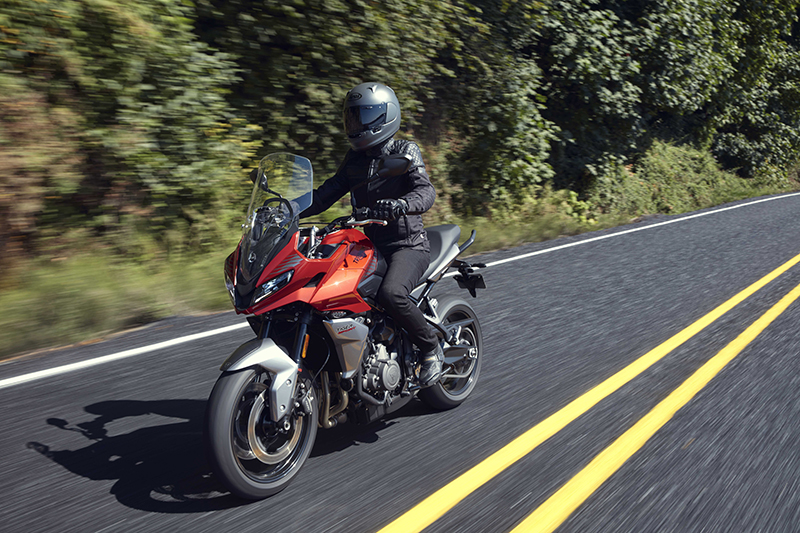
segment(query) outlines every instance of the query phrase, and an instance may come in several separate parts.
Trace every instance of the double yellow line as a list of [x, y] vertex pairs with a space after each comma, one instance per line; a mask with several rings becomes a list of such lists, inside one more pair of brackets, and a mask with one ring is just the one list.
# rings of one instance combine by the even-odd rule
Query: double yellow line
[[[570, 403], [431, 495], [382, 529], [379, 533], [420, 532], [442, 516], [470, 494], [550, 438], [602, 400], [617, 390], [799, 262], [799, 254], [643, 356]], [[514, 531], [553, 531], [593, 492], [664, 424], [772, 321], [800, 296], [799, 285], [707, 363], [647, 415], [598, 456], [583, 470], [522, 522]]]

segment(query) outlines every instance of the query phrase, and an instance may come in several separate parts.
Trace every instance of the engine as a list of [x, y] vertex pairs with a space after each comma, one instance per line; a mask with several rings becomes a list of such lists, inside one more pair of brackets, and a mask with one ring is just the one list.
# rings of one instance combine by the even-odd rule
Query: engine
[[385, 344], [378, 344], [374, 349], [370, 351], [370, 355], [364, 360], [364, 371], [362, 375], [364, 389], [371, 392], [393, 391], [401, 384], [402, 374], [401, 368], [397, 360], [398, 355], [396, 351], [389, 352]]

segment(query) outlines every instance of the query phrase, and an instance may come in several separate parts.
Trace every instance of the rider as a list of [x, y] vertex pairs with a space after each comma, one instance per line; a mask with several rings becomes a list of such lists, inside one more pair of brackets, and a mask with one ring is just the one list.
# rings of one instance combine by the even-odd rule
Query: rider
[[[442, 374], [443, 352], [436, 335], [426, 321], [422, 311], [409, 300], [409, 295], [430, 263], [430, 246], [420, 215], [430, 209], [434, 202], [436, 194], [428, 176], [418, 146], [413, 142], [392, 138], [400, 127], [401, 115], [399, 101], [391, 88], [380, 83], [360, 83], [346, 94], [343, 109], [344, 128], [351, 146], [335, 174], [314, 191], [312, 205], [301, 214], [302, 218], [322, 213], [350, 191], [353, 207], [369, 207], [375, 217], [390, 222], [385, 226], [368, 226], [364, 231], [387, 261], [388, 269], [378, 293], [378, 301], [393, 319], [404, 328], [421, 352], [420, 385], [426, 387], [436, 384]], [[389, 154], [408, 154], [412, 159], [406, 174], [386, 180], [365, 181], [373, 175], [381, 157]]]

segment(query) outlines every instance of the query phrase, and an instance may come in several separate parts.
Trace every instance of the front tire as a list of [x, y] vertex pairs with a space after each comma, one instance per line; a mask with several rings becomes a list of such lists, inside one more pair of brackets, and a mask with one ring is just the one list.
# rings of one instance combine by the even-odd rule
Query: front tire
[[318, 407], [316, 397], [311, 402], [311, 413], [301, 415], [295, 411], [277, 424], [269, 418], [269, 394], [270, 374], [262, 369], [249, 369], [241, 371], [223, 374], [217, 381], [208, 401], [205, 433], [208, 458], [214, 473], [233, 494], [245, 499], [263, 499], [284, 489], [296, 475], [309, 455], [315, 442], [318, 420]]
[[482, 335], [480, 326], [475, 310], [463, 299], [448, 296], [441, 299], [438, 304], [436, 311], [441, 318], [441, 325], [447, 330], [449, 325], [459, 322], [472, 320], [471, 323], [462, 327], [458, 335], [456, 344], [470, 346], [469, 355], [463, 360], [450, 365], [445, 363], [442, 376], [438, 382], [430, 387], [420, 390], [419, 395], [420, 399], [433, 408], [440, 410], [452, 409], [465, 401], [475, 387], [480, 372], [483, 349]]

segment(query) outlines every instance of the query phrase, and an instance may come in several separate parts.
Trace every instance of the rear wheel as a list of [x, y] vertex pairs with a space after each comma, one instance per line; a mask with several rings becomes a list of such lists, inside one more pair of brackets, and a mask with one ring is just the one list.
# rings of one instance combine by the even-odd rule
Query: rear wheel
[[457, 341], [453, 344], [464, 348], [465, 355], [449, 363], [447, 363], [447, 346], [445, 347], [446, 357], [442, 376], [436, 384], [420, 391], [419, 396], [424, 402], [436, 409], [444, 410], [453, 408], [461, 404], [469, 395], [475, 387], [480, 372], [482, 351], [483, 347], [480, 325], [475, 311], [468, 303], [461, 299], [452, 297], [445, 297], [440, 300], [437, 307], [437, 314], [443, 319], [441, 324], [448, 332], [455, 329]]
[[233, 494], [245, 499], [261, 499], [283, 490], [298, 472], [310, 453], [315, 441], [318, 419], [318, 408], [316, 398], [311, 401], [311, 413], [303, 414], [296, 411], [276, 423], [269, 418], [269, 394], [270, 374], [262, 369], [250, 370], [223, 374], [218, 380], [209, 398], [206, 416], [206, 441], [209, 459], [214, 472]]

